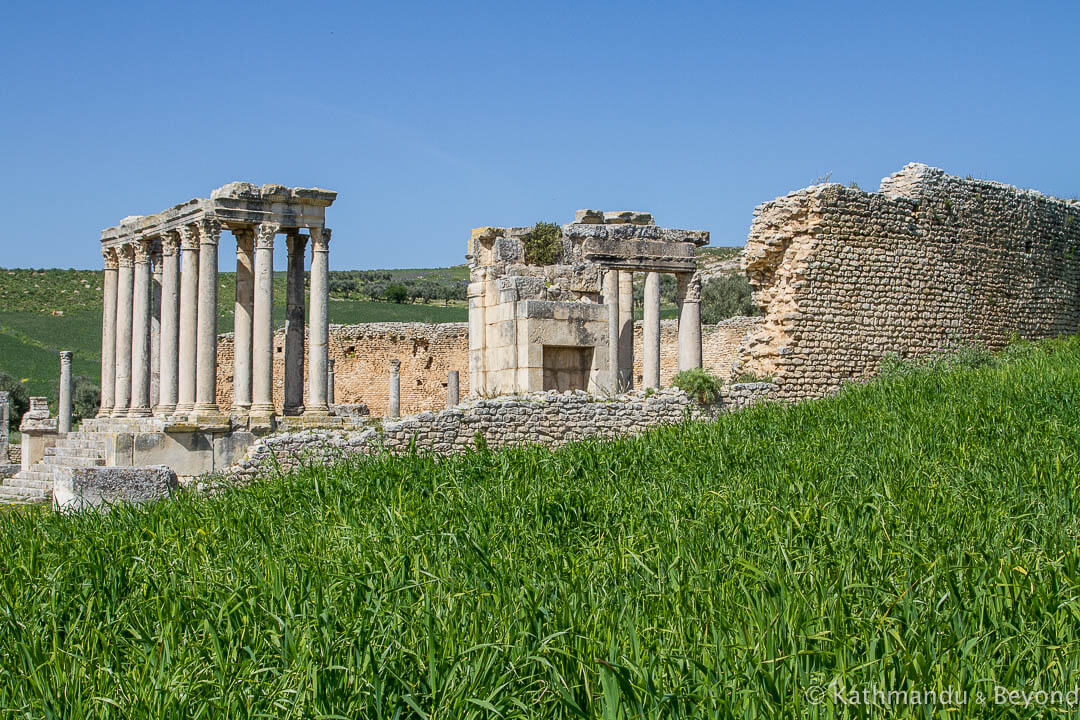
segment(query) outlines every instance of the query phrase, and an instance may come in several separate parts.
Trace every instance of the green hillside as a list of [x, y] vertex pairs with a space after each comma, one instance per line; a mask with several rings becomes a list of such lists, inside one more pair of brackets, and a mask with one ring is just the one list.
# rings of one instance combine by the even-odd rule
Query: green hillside
[[[970, 352], [926, 369], [901, 368], [833, 398], [792, 407], [764, 407], [706, 422], [656, 429], [637, 439], [575, 444], [556, 451], [533, 447], [444, 458], [380, 456], [273, 478], [211, 498], [192, 494], [151, 506], [69, 517], [40, 509], [0, 513], [0, 705], [16, 716], [65, 717], [615, 718], [1074, 717], [1076, 708], [977, 705], [976, 692], [992, 697], [996, 686], [1025, 692], [1074, 688], [1080, 668], [1080, 338], [1036, 345], [1017, 345], [998, 358]], [[963, 690], [972, 700], [961, 707], [844, 706], [820, 689]]]

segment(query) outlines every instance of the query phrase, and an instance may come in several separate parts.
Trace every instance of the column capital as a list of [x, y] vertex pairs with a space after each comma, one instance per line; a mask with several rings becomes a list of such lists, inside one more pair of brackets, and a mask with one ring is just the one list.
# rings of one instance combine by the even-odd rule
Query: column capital
[[126, 243], [116, 247], [116, 252], [118, 264], [121, 267], [134, 267], [135, 249], [131, 243]]
[[199, 233], [197, 227], [189, 224], [184, 226], [180, 229], [181, 241], [181, 248], [184, 250], [199, 250]]
[[104, 261], [104, 270], [114, 270], [118, 268], [118, 261], [117, 254], [113, 248], [105, 248], [101, 251]]
[[328, 252], [328, 248], [331, 238], [331, 229], [324, 227], [321, 228], [313, 227], [308, 229], [311, 239], [313, 252]]
[[255, 232], [256, 236], [255, 245], [257, 249], [273, 249], [274, 245], [274, 237], [280, 230], [280, 225], [276, 223], [261, 223], [255, 226]]
[[59, 356], [61, 364], [70, 365], [72, 361], [73, 355], [73, 351], [65, 350], [59, 352]]
[[683, 302], [698, 303], [700, 302], [702, 282], [699, 273], [695, 272], [684, 272], [676, 274], [678, 292]]
[[172, 256], [177, 254], [179, 250], [180, 240], [180, 233], [174, 229], [163, 233], [160, 237], [160, 242], [162, 254], [168, 256]]
[[222, 228], [220, 223], [216, 218], [210, 217], [205, 217], [198, 221], [197, 225], [199, 232], [199, 237], [200, 245], [218, 245]]
[[288, 251], [290, 255], [303, 254], [305, 251], [308, 239], [308, 236], [300, 234], [298, 229], [291, 229], [286, 237]]
[[250, 244], [254, 241], [255, 231], [255, 227], [245, 226], [231, 229], [231, 231], [236, 239], [238, 246], [238, 254], [240, 251], [240, 246]]
[[152, 247], [151, 242], [145, 238], [137, 238], [133, 244], [134, 260], [135, 264], [144, 264], [149, 263], [151, 259]]

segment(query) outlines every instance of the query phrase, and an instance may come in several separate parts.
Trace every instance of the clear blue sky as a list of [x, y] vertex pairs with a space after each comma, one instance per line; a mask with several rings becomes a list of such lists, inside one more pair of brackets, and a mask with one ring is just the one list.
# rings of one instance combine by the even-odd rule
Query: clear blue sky
[[[97, 233], [126, 215], [156, 212], [233, 180], [325, 187], [340, 192], [327, 220], [335, 232], [330, 261], [336, 269], [431, 266], [462, 262], [470, 227], [568, 221], [577, 207], [650, 210], [661, 225], [712, 230], [713, 245], [742, 245], [756, 205], [831, 173], [834, 180], [876, 189], [880, 179], [912, 160], [1064, 196], [1080, 193], [1080, 3], [791, 3], [786, 4], [519, 2], [370, 4], [326, 2], [175, 3], [4, 3], [0, 52], [0, 181], [7, 217], [0, 266], [100, 268]], [[223, 268], [231, 262], [231, 241], [223, 246]]]

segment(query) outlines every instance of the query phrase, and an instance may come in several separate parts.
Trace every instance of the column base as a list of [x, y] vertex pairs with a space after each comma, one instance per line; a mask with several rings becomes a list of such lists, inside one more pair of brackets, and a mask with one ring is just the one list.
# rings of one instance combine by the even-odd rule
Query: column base
[[307, 412], [304, 405], [298, 405], [296, 406], [289, 406], [284, 408], [282, 414], [285, 416], [298, 416], [305, 415]]
[[103, 407], [95, 417], [98, 419], [110, 418], [112, 415], [112, 407], [106, 408]]
[[174, 405], [160, 405], [153, 409], [155, 416], [167, 419], [171, 417], [175, 412], [178, 406]]
[[110, 416], [112, 418], [124, 418], [128, 417], [129, 410], [126, 406], [122, 408], [115, 408], [111, 411]]
[[126, 417], [131, 418], [141, 418], [150, 417], [152, 414], [149, 406], [132, 407], [127, 411]]
[[302, 413], [304, 418], [326, 418], [331, 416], [328, 406], [307, 407]]
[[273, 430], [276, 425], [276, 407], [268, 404], [253, 404], [247, 416], [249, 430], [253, 432], [268, 432]]
[[191, 414], [189, 422], [204, 430], [228, 430], [230, 426], [229, 418], [222, 413], [216, 403], [209, 403], [205, 404], [196, 404]]

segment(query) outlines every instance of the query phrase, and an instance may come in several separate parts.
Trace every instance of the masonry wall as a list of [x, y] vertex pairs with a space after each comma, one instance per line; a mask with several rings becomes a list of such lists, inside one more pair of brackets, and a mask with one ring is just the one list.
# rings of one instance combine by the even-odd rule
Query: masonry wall
[[580, 391], [568, 393], [545, 392], [476, 400], [439, 413], [427, 412], [395, 422], [384, 422], [381, 429], [371, 428], [361, 431], [308, 431], [267, 436], [254, 444], [244, 459], [225, 474], [234, 479], [254, 476], [271, 468], [287, 472], [305, 463], [325, 464], [352, 455], [362, 455], [384, 449], [397, 453], [411, 448], [445, 454], [463, 451], [474, 447], [477, 433], [484, 437], [488, 447], [495, 449], [515, 444], [536, 443], [553, 446], [592, 437], [606, 438], [636, 434], [656, 425], [677, 423], [687, 418], [738, 410], [769, 398], [776, 388], [766, 382], [725, 387], [718, 407], [702, 408], [694, 403], [681, 390], [669, 389], [650, 394], [630, 393], [611, 400], [597, 400]]
[[[403, 415], [444, 409], [447, 375], [450, 370], [459, 370], [461, 399], [469, 396], [468, 348], [468, 323], [371, 323], [354, 325], [331, 325], [329, 351], [335, 362], [335, 401], [340, 404], [366, 402], [373, 417], [384, 417], [387, 411], [389, 388], [389, 362], [393, 357], [401, 360], [401, 401]], [[743, 336], [761, 324], [762, 318], [732, 318], [716, 325], [702, 325], [703, 365], [725, 380], [729, 378]], [[219, 337], [217, 398], [221, 408], [226, 409], [232, 405], [233, 359], [233, 335], [225, 334]], [[662, 385], [669, 385], [677, 369], [677, 321], [667, 320], [661, 323]], [[280, 411], [283, 402], [284, 330], [278, 330], [274, 342], [274, 399]], [[641, 384], [642, 324], [635, 323], [635, 383]]]
[[780, 388], [778, 396], [792, 399], [826, 395], [847, 381], [872, 376], [887, 353], [913, 357], [969, 343], [998, 349], [1014, 334], [1031, 339], [1076, 332], [1080, 323], [1080, 205], [989, 181], [960, 179], [924, 165], [914, 164], [883, 180], [877, 194], [833, 184], [809, 187], [757, 207], [744, 256], [756, 303], [767, 311], [763, 324], [749, 336], [741, 351], [745, 371], [775, 378]]

